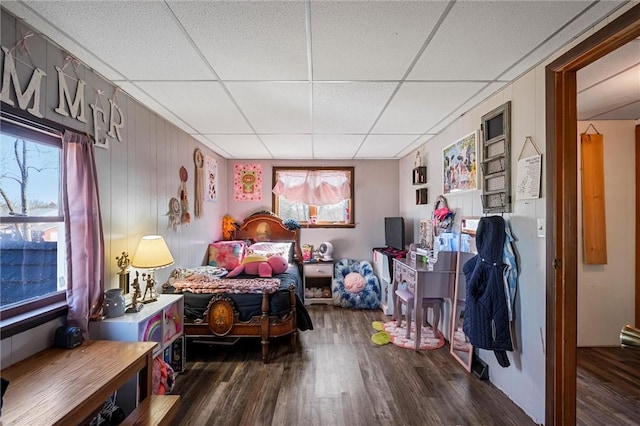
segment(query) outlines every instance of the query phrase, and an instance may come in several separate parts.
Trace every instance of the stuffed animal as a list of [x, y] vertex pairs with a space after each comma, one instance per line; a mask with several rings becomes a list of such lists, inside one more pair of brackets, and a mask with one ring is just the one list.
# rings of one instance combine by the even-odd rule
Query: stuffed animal
[[275, 274], [279, 274], [285, 272], [288, 267], [287, 261], [283, 256], [275, 255], [268, 257], [261, 255], [252, 254], [245, 257], [239, 266], [233, 269], [226, 277], [233, 277], [243, 273], [250, 275], [257, 275], [261, 277], [271, 277]]
[[232, 239], [235, 231], [239, 228], [232, 216], [228, 215], [223, 215], [222, 222], [222, 229], [223, 239], [228, 241]]

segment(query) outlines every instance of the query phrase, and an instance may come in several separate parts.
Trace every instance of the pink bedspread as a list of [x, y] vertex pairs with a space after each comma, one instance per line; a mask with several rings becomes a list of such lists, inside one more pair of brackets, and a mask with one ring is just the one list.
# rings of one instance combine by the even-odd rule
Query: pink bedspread
[[220, 293], [224, 292], [228, 293], [245, 294], [249, 293], [260, 294], [265, 291], [269, 294], [276, 292], [280, 285], [280, 278], [262, 278], [258, 277], [229, 279], [220, 277], [223, 272], [220, 268], [203, 266], [195, 268], [179, 268], [173, 271], [168, 282], [178, 292], [183, 292], [188, 291], [194, 293]]

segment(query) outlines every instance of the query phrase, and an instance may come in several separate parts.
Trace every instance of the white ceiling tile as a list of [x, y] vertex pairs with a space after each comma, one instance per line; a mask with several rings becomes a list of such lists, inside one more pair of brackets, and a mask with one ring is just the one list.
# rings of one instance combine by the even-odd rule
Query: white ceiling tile
[[198, 133], [195, 129], [189, 125], [179, 117], [175, 115], [173, 111], [167, 108], [164, 104], [160, 103], [135, 84], [127, 82], [122, 82], [118, 84], [121, 89], [138, 102], [165, 119], [188, 133]]
[[192, 137], [199, 141], [219, 155], [220, 155], [225, 158], [230, 156], [230, 154], [219, 146], [206, 136], [204, 135], [197, 134], [193, 134]]
[[313, 60], [313, 76], [315, 80], [398, 80], [404, 75], [410, 65], [446, 6], [446, 2], [389, 2], [311, 1], [312, 48]]
[[312, 152], [311, 135], [260, 135], [261, 138], [274, 158], [285, 158], [304, 159], [313, 158]]
[[521, 58], [570, 19], [591, 3], [586, 1], [547, 2], [487, 1], [458, 1], [453, 7], [438, 32], [424, 52], [408, 78], [412, 80], [491, 80], [496, 78], [515, 62]]
[[470, 110], [506, 85], [508, 83], [490, 83], [478, 93], [457, 108], [445, 117], [441, 121], [431, 128], [429, 130], [430, 133], [439, 133], [456, 119]]
[[616, 108], [608, 112], [599, 115], [595, 115], [590, 118], [578, 118], [581, 120], [588, 120], [586, 119], [595, 120], [640, 120], [640, 101], [638, 101], [622, 107]]
[[251, 83], [229, 82], [225, 84], [231, 94], [254, 128], [257, 133], [311, 133], [310, 95], [311, 83], [292, 82], [288, 83], [267, 82]]
[[65, 30], [66, 35], [116, 69], [128, 79], [210, 79], [214, 76], [199, 57], [178, 26], [164, 2], [143, 1], [107, 1], [70, 2], [65, 5], [58, 1], [46, 1], [28, 2], [30, 7], [54, 25]]
[[385, 158], [396, 158], [400, 152], [404, 151], [407, 146], [408, 146], [418, 138], [418, 135], [369, 135], [366, 139], [360, 149], [357, 153], [356, 157], [360, 159], [369, 158], [376, 158], [380, 159]]
[[353, 158], [356, 152], [366, 135], [362, 134], [355, 135], [353, 134], [346, 135], [340, 134], [336, 134], [332, 135], [315, 135], [313, 139], [313, 157], [317, 159], [348, 159]]
[[577, 100], [578, 117], [582, 120], [608, 113], [619, 107], [632, 104], [640, 99], [640, 64], [612, 78], [579, 93]]
[[594, 23], [600, 20], [624, 2], [611, 0], [609, 1], [601, 1], [594, 5], [591, 4], [592, 7], [570, 24], [560, 31], [551, 39], [538, 48], [528, 56], [521, 62], [516, 64], [504, 74], [498, 77], [502, 80], [506, 80], [510, 81], [516, 78], [543, 61], [567, 43], [575, 39], [577, 35], [582, 33]]
[[[417, 139], [413, 142], [405, 147], [397, 156], [399, 159], [418, 149], [423, 145], [433, 138], [436, 134], [427, 134], [429, 135], [424, 135]], [[423, 164], [425, 164], [424, 156], [424, 152], [422, 152]]]
[[611, 77], [623, 70], [627, 69], [640, 64], [640, 40], [633, 40], [597, 61], [581, 69], [577, 73], [577, 89], [579, 94], [583, 90], [592, 86], [603, 80]]
[[313, 109], [314, 119], [313, 124], [314, 132], [321, 133], [365, 133], [369, 131], [398, 83], [354, 82], [348, 83], [313, 83]]
[[404, 83], [374, 128], [372, 133], [381, 134], [394, 133], [417, 134], [425, 133], [433, 126], [465, 102], [482, 87], [484, 83], [421, 83], [410, 82]]
[[156, 100], [164, 105], [180, 118], [189, 124], [199, 133], [253, 133], [251, 129], [218, 82], [198, 82], [189, 81], [185, 82], [136, 82], [138, 86]]
[[34, 9], [31, 1], [28, 6], [22, 2], [2, 0], [2, 6], [14, 14], [21, 17], [22, 20], [43, 34], [49, 39], [62, 48], [70, 53], [76, 58], [86, 64], [92, 64], [89, 66], [105, 78], [113, 81], [122, 79], [123, 77], [115, 68], [100, 58], [78, 41], [70, 37], [56, 26], [52, 24], [48, 17], [43, 16]]
[[278, 1], [254, 2], [213, 1], [209, 2], [169, 1], [169, 5], [221, 79], [232, 80], [265, 80], [308, 79], [306, 42], [305, 35], [305, 7], [303, 2], [282, 2]]
[[246, 159], [262, 159], [273, 158], [256, 135], [213, 135], [209, 134], [204, 136], [226, 152], [229, 153], [231, 158]]

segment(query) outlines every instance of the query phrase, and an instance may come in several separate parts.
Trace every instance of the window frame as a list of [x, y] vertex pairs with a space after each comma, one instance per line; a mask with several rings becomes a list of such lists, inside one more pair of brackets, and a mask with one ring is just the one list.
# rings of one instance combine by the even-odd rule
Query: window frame
[[[350, 219], [350, 223], [311, 223], [307, 221], [299, 222], [301, 227], [306, 228], [355, 228], [356, 221], [355, 218], [355, 167], [351, 166], [272, 166], [272, 178], [271, 187], [272, 189], [277, 181], [277, 172], [290, 170], [319, 171], [333, 170], [344, 171], [350, 174], [350, 197], [349, 201]], [[280, 217], [279, 210], [279, 203], [278, 196], [272, 192], [272, 211]]]
[[[4, 339], [59, 317], [66, 315], [68, 308], [66, 298], [66, 290], [59, 290], [49, 294], [19, 302], [5, 308], [0, 308], [0, 338]], [[2, 133], [11, 135], [58, 148], [62, 151], [62, 133], [64, 128], [53, 123], [48, 124], [48, 120], [43, 120], [43, 123], [35, 122], [30, 119], [3, 109], [0, 113], [0, 122], [2, 126]], [[60, 207], [60, 216], [14, 217], [0, 216], [0, 224], [15, 223], [64, 223], [65, 219]], [[62, 178], [62, 153], [60, 159], [60, 178]], [[62, 200], [62, 194], [59, 194], [59, 199]]]

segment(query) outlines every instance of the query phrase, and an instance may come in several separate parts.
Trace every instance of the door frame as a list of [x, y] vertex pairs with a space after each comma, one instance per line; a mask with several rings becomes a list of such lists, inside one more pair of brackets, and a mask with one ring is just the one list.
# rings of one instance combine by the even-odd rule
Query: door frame
[[577, 92], [576, 75], [577, 71], [625, 44], [640, 36], [640, 4], [633, 7], [561, 56], [546, 67], [545, 73], [546, 87], [546, 189], [547, 193], [546, 214], [547, 238], [546, 247], [546, 366], [545, 403], [545, 425], [576, 425], [576, 366], [577, 322], [577, 209], [578, 202], [577, 185], [578, 172], [577, 155]]

